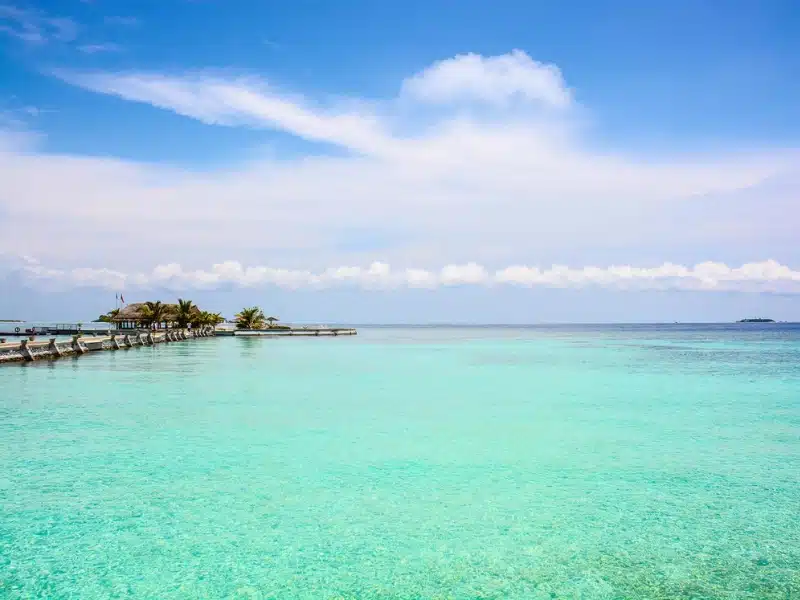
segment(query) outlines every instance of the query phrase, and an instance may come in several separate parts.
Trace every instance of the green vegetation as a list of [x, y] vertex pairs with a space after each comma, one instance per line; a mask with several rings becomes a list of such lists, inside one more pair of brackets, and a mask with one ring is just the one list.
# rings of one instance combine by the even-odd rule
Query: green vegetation
[[209, 326], [213, 327], [224, 322], [224, 318], [218, 313], [203, 311], [190, 300], [179, 298], [176, 304], [166, 304], [159, 301], [149, 301], [142, 303], [132, 303], [121, 309], [115, 309], [99, 317], [95, 322], [120, 323], [131, 323], [138, 327], [148, 327], [154, 329], [169, 327], [186, 328], [190, 326], [194, 328]]
[[161, 328], [161, 323], [166, 321], [166, 306], [160, 301], [149, 301], [145, 302], [141, 312], [142, 320], [152, 328]]
[[254, 306], [255, 307], [245, 308], [235, 315], [235, 320], [237, 329], [249, 330], [262, 329], [265, 327], [266, 322], [266, 318], [261, 308]]
[[98, 317], [94, 322], [106, 323], [110, 323], [114, 322], [114, 318], [118, 316], [120, 312], [120, 309], [116, 308], [111, 310], [107, 313]]
[[189, 322], [193, 328], [204, 326], [215, 326], [223, 323], [225, 319], [221, 315], [220, 313], [212, 313], [205, 311], [199, 311], [194, 313]]
[[179, 298], [178, 301], [175, 321], [179, 328], [187, 328], [194, 318], [196, 318], [196, 313], [200, 311], [193, 303], [192, 301]]

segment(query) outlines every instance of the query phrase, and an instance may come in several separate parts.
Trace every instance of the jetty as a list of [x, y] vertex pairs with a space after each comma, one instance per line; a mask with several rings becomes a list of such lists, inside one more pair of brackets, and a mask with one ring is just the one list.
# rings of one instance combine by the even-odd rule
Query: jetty
[[218, 336], [245, 337], [267, 337], [271, 338], [286, 337], [321, 337], [350, 336], [357, 335], [357, 330], [353, 328], [309, 327], [287, 327], [285, 328], [271, 328], [250, 330], [234, 329], [217, 329], [215, 333]]
[[[226, 321], [220, 314], [200, 310], [192, 301], [179, 298], [176, 304], [165, 304], [160, 301], [134, 303], [109, 311], [84, 328], [84, 323], [60, 323], [31, 325], [14, 320], [10, 331], [0, 333], [0, 363], [24, 362], [66, 356], [81, 356], [89, 352], [108, 351], [209, 337], [249, 337], [272, 338], [297, 337], [333, 337], [358, 335], [354, 328], [317, 325], [293, 326], [278, 323], [279, 319], [273, 316], [267, 317], [259, 307], [246, 308], [237, 313], [235, 321]], [[10, 342], [9, 337], [28, 338]], [[49, 339], [37, 341], [37, 337]]]
[[115, 332], [102, 336], [73, 335], [71, 339], [59, 341], [55, 338], [39, 341], [32, 339], [26, 339], [16, 342], [0, 342], [0, 364], [16, 362], [29, 362], [41, 359], [53, 359], [66, 356], [81, 356], [91, 352], [102, 351], [112, 351], [143, 346], [151, 346], [162, 343], [180, 342], [192, 339], [214, 337], [215, 333], [211, 326], [197, 329], [174, 329], [157, 331], [151, 330], [123, 334]]
[[115, 331], [107, 325], [103, 327], [93, 326], [86, 327], [79, 323], [61, 323], [50, 325], [26, 327], [23, 322], [15, 322], [20, 324], [16, 324], [12, 327], [8, 326], [4, 327], [0, 331], [0, 338], [5, 337], [53, 336], [90, 335], [99, 336], [108, 335]]

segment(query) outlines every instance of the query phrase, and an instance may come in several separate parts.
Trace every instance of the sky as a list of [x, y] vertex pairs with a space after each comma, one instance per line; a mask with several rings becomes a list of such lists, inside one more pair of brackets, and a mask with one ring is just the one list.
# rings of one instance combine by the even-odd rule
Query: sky
[[230, 318], [243, 306], [258, 305], [286, 321], [369, 323], [477, 323], [721, 321], [757, 316], [800, 321], [800, 29], [800, 6], [792, 0], [515, 1], [439, 0], [416, 1], [58, 0], [0, 2], [0, 318], [32, 320], [87, 319], [113, 307], [118, 292], [129, 302], [187, 297]]

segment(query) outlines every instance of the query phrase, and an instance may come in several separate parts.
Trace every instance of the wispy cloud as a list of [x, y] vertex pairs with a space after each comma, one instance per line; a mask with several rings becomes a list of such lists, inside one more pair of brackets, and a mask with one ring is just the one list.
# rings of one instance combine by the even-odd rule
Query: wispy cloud
[[234, 260], [212, 265], [209, 269], [186, 269], [177, 263], [159, 265], [148, 272], [126, 272], [105, 268], [83, 268], [63, 269], [46, 266], [29, 257], [19, 257], [10, 268], [31, 282], [99, 287], [118, 290], [155, 287], [175, 289], [214, 289], [225, 286], [255, 287], [276, 286], [290, 289], [353, 286], [363, 289], [424, 288], [430, 289], [446, 286], [487, 286], [510, 285], [529, 287], [573, 288], [598, 287], [620, 290], [680, 290], [754, 293], [763, 292], [800, 294], [800, 272], [773, 260], [749, 263], [734, 268], [723, 263], [709, 261], [690, 266], [668, 263], [654, 267], [639, 267], [628, 265], [574, 268], [556, 265], [549, 268], [514, 266], [492, 271], [477, 263], [447, 265], [437, 270], [415, 268], [393, 269], [389, 264], [378, 262], [365, 266], [344, 266], [328, 268], [318, 272], [263, 266], [245, 266]]
[[0, 5], [0, 31], [25, 42], [37, 44], [45, 43], [52, 40], [67, 42], [73, 41], [78, 36], [79, 26], [73, 19], [64, 17], [52, 17], [41, 11], [21, 8], [11, 5]]
[[118, 52], [123, 49], [120, 45], [113, 43], [97, 43], [95, 44], [84, 44], [78, 46], [78, 50], [86, 54], [90, 54], [112, 52]]
[[51, 113], [56, 111], [31, 105], [21, 105], [23, 106], [0, 107], [0, 130], [23, 132], [28, 130], [30, 121], [46, 113]]
[[106, 16], [104, 19], [104, 23], [107, 25], [117, 25], [124, 26], [133, 27], [137, 26], [141, 24], [141, 20], [139, 18], [132, 16]]
[[386, 139], [377, 118], [369, 115], [339, 110], [322, 111], [306, 106], [302, 98], [285, 96], [275, 92], [269, 85], [254, 78], [227, 78], [212, 74], [196, 73], [177, 77], [148, 73], [109, 74], [105, 73], [75, 73], [60, 71], [55, 74], [68, 82], [90, 90], [156, 106], [214, 125], [263, 127], [285, 130], [306, 139], [329, 142], [365, 152], [375, 151]]
[[79, 26], [75, 21], [69, 18], [49, 18], [44, 21], [53, 29], [53, 37], [58, 40], [65, 41], [72, 41], [78, 36]]
[[0, 24], [0, 32], [25, 42], [34, 43], [40, 43], [44, 41], [44, 37], [40, 31], [35, 29], [24, 27], [15, 27], [4, 24]]
[[24, 41], [34, 43], [43, 42], [45, 39], [43, 31], [33, 13], [13, 6], [5, 5], [0, 5], [0, 31], [6, 34]]

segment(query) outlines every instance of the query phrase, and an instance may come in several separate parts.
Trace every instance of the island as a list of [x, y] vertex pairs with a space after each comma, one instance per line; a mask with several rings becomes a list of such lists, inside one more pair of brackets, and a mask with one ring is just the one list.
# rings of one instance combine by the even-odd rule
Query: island
[[748, 318], [737, 321], [739, 323], [775, 323], [775, 320], [767, 318]]

